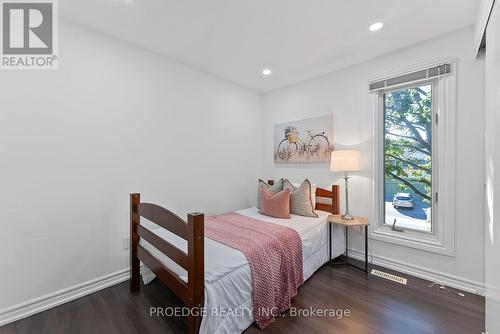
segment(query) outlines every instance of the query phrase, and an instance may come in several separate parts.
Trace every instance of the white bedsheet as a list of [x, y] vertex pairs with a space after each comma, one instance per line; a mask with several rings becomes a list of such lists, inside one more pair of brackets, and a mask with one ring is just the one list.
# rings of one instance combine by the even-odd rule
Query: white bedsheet
[[[251, 273], [249, 264], [244, 254], [237, 250], [205, 237], [205, 307], [207, 312], [202, 321], [200, 333], [240, 333], [253, 323], [254, 319], [251, 310], [253, 304], [252, 299]], [[291, 219], [278, 219], [259, 214], [256, 207], [235, 212], [260, 220], [285, 226], [295, 229], [301, 238], [303, 246], [303, 265], [304, 279], [308, 279], [318, 268], [328, 261], [328, 233], [327, 212], [317, 211], [319, 218], [313, 218], [291, 215]], [[145, 241], [141, 240], [141, 245], [187, 282], [187, 274], [185, 270]], [[187, 242], [181, 238], [162, 228], [151, 230], [181, 249], [187, 252]], [[333, 234], [332, 258], [342, 254], [344, 250], [343, 230], [334, 225]], [[145, 266], [142, 275], [145, 285], [156, 276]]]

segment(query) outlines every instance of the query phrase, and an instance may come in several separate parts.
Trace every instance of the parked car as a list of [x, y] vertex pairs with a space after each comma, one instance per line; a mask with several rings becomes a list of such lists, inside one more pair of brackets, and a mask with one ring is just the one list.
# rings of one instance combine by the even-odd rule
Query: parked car
[[396, 193], [394, 196], [393, 201], [392, 203], [394, 208], [408, 208], [413, 209], [415, 204], [414, 198], [412, 194], [406, 193]]

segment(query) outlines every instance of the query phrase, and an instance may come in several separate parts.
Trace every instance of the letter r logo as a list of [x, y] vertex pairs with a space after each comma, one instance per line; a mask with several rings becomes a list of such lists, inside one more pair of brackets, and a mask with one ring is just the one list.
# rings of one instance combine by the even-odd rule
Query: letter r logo
[[14, 2], [2, 2], [2, 38], [3, 54], [14, 54], [18, 55], [25, 54], [36, 54], [40, 55], [45, 54], [52, 54], [53, 50], [53, 3], [49, 2]]

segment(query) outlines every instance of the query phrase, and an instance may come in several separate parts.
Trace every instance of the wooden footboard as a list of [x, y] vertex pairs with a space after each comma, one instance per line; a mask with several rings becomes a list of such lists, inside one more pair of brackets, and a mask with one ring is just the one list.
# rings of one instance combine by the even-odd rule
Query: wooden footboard
[[[140, 194], [130, 194], [130, 212], [131, 244], [130, 251], [131, 275], [130, 288], [132, 292], [138, 292], [140, 287], [140, 260], [144, 263], [164, 284], [182, 300], [184, 304], [192, 310], [188, 318], [188, 333], [197, 333], [201, 322], [201, 309], [204, 303], [204, 215], [200, 213], [189, 214], [187, 222], [165, 208], [152, 204], [140, 202]], [[188, 275], [188, 283], [186, 283], [171, 270], [138, 243], [141, 238], [148, 242], [187, 271]], [[186, 240], [188, 245], [187, 253], [152, 232], [140, 224], [140, 216]]]

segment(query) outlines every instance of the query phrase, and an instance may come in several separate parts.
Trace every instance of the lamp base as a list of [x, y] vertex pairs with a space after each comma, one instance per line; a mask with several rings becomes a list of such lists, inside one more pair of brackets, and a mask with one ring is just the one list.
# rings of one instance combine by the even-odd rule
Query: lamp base
[[343, 215], [340, 217], [344, 220], [350, 221], [354, 220], [354, 217], [349, 214], [344, 214], [346, 215]]

